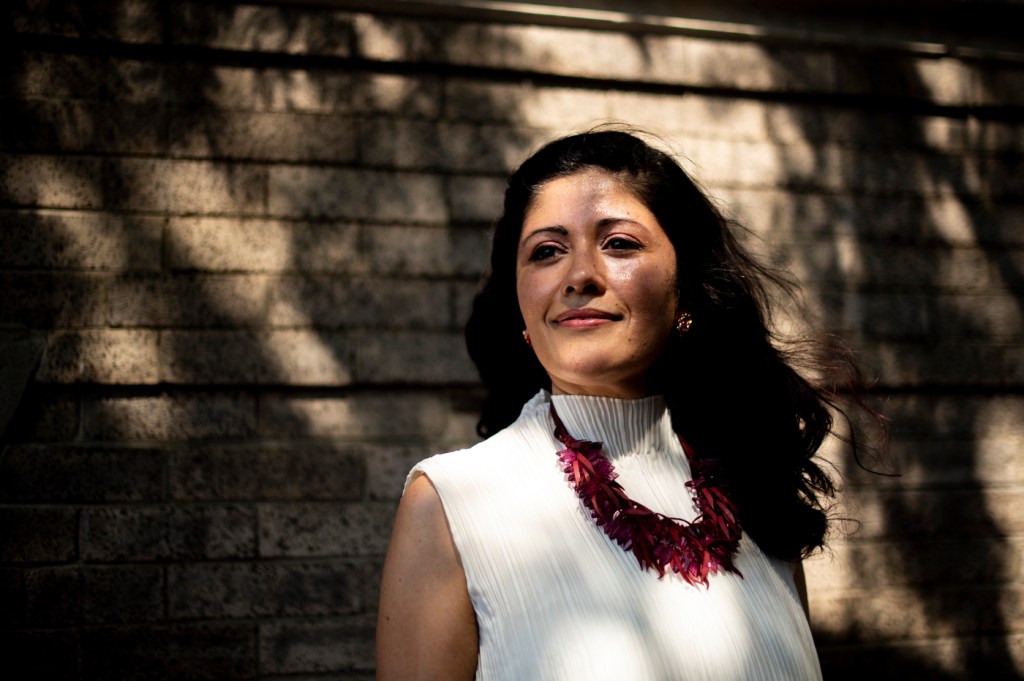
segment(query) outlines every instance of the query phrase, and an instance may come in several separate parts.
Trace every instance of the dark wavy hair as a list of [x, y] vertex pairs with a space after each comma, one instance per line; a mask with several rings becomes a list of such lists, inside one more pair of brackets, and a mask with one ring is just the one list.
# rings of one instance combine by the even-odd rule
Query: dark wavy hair
[[[673, 335], [652, 373], [670, 409], [674, 429], [703, 457], [719, 459], [744, 528], [766, 553], [788, 560], [796, 560], [823, 546], [829, 520], [824, 500], [835, 495], [832, 481], [812, 458], [832, 429], [837, 390], [859, 383], [849, 351], [807, 342], [785, 351], [770, 330], [770, 287], [793, 288], [788, 280], [754, 260], [738, 242], [731, 225], [675, 160], [631, 133], [618, 130], [596, 130], [555, 140], [532, 155], [509, 177], [502, 214], [495, 227], [490, 273], [475, 301], [466, 329], [467, 346], [487, 390], [478, 431], [486, 437], [514, 422], [525, 402], [541, 388], [550, 389], [549, 377], [521, 336], [524, 326], [516, 291], [516, 254], [524, 217], [538, 191], [549, 181], [595, 167], [613, 174], [649, 208], [675, 247], [680, 307], [692, 314], [692, 329], [681, 337]], [[815, 385], [796, 369], [809, 367], [825, 380]]]

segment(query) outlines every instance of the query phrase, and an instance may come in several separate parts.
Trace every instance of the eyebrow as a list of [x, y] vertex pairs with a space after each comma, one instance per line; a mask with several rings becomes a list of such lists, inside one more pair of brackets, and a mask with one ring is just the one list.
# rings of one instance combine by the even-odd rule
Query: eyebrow
[[564, 236], [568, 234], [568, 230], [564, 226], [558, 225], [553, 225], [536, 229], [521, 237], [521, 243], [536, 235], [548, 232]]

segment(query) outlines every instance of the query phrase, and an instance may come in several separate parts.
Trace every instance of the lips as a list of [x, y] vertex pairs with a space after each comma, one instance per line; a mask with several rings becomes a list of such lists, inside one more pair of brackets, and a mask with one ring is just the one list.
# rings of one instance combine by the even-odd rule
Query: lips
[[601, 325], [605, 323], [621, 319], [621, 315], [617, 315], [607, 312], [591, 308], [583, 308], [565, 311], [554, 318], [554, 322], [560, 326], [577, 328], [595, 326]]

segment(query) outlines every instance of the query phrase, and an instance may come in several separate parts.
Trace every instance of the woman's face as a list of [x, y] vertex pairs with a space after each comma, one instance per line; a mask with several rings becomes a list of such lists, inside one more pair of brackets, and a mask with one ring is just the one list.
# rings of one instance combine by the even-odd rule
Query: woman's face
[[600, 169], [590, 169], [548, 182], [535, 197], [525, 217], [518, 246], [516, 268], [517, 297], [533, 349], [550, 378], [553, 392], [631, 398], [649, 394], [649, 372], [664, 350], [678, 315], [677, 265], [674, 247], [652, 212], [613, 175]]

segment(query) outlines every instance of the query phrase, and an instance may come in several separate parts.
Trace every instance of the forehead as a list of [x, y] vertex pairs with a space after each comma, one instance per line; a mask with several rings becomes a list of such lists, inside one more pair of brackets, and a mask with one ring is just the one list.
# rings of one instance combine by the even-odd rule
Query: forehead
[[624, 177], [599, 168], [587, 168], [580, 171], [548, 180], [535, 191], [524, 216], [524, 224], [547, 219], [560, 215], [568, 218], [574, 215], [583, 216], [595, 213], [626, 214], [630, 217], [640, 217], [653, 218], [644, 202], [632, 189]]

